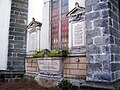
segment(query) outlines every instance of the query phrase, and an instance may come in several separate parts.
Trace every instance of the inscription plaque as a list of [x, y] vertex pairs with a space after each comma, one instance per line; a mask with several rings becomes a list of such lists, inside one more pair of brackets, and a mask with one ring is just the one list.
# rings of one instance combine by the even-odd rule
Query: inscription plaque
[[36, 50], [37, 48], [37, 37], [36, 32], [31, 32], [30, 35], [30, 48], [31, 52], [32, 50]]
[[73, 47], [84, 46], [85, 44], [85, 26], [84, 22], [78, 22], [76, 23], [75, 23], [72, 25], [72, 29], [73, 33], [72, 31], [73, 35], [72, 34], [73, 37], [73, 42], [72, 43]]
[[45, 71], [59, 71], [60, 69], [60, 60], [38, 60], [38, 65], [40, 70]]
[[40, 72], [39, 70], [39, 75], [42, 77], [57, 78], [61, 78], [61, 60], [38, 60], [38, 65]]

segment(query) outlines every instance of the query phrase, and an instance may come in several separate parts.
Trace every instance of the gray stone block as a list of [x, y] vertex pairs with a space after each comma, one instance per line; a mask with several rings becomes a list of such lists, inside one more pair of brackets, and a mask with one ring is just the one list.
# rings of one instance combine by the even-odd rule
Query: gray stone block
[[120, 78], [120, 70], [119, 70], [115, 72], [115, 78], [116, 80]]
[[88, 13], [92, 11], [92, 6], [89, 6], [85, 8], [85, 12]]
[[9, 36], [9, 39], [14, 40], [14, 36], [10, 35], [12, 36]]
[[102, 12], [102, 16], [103, 18], [107, 18], [109, 15], [108, 10], [103, 10]]
[[114, 0], [109, 0], [114, 6], [118, 7], [118, 1]]
[[28, 12], [27, 9], [24, 9], [15, 7], [11, 7], [11, 9], [16, 11], [23, 12]]
[[111, 71], [113, 72], [119, 70], [120, 70], [120, 63], [111, 63]]
[[22, 4], [28, 4], [28, 0], [13, 0], [11, 1], [17, 3]]
[[99, 19], [94, 21], [94, 27], [107, 27], [109, 23], [108, 19], [106, 18], [104, 19]]
[[99, 37], [95, 37], [93, 40], [94, 44], [97, 45], [105, 45], [110, 44], [110, 37], [108, 36], [97, 36]]
[[92, 45], [88, 47], [87, 46], [86, 52], [90, 54], [100, 54], [101, 52], [100, 53], [101, 49], [100, 51], [101, 48], [98, 46]]
[[97, 71], [102, 71], [103, 70], [102, 63], [94, 63], [94, 72]]
[[17, 36], [25, 36], [27, 34], [20, 32], [9, 32], [10, 35]]
[[111, 53], [118, 54], [119, 54], [119, 47], [115, 45], [111, 45]]
[[24, 40], [26, 38], [19, 36], [15, 36], [15, 40]]
[[110, 29], [107, 27], [103, 28], [102, 29], [102, 35], [105, 36], [110, 34]]
[[86, 29], [91, 30], [92, 28], [92, 22], [88, 21], [86, 23]]
[[26, 28], [22, 27], [18, 28], [20, 27], [16, 27], [15, 30], [17, 32], [19, 32], [26, 33]]
[[93, 80], [92, 76], [94, 76], [92, 74], [94, 73], [90, 72], [86, 72], [86, 80], [88, 81], [92, 81]]
[[93, 9], [94, 11], [106, 9], [108, 8], [108, 3], [98, 3], [100, 4], [93, 5]]
[[87, 64], [86, 68], [87, 72], [92, 73], [94, 69], [94, 63], [87, 63]]
[[114, 59], [116, 62], [120, 62], [120, 55], [115, 55]]
[[93, 39], [88, 37], [86, 37], [86, 44], [89, 45], [93, 44]]
[[9, 30], [9, 32], [13, 31], [11, 32], [15, 31], [15, 28], [14, 27], [10, 27]]
[[120, 24], [114, 20], [113, 21], [113, 26], [117, 31], [119, 26], [118, 24]]
[[107, 2], [109, 0], [99, 0], [102, 2]]
[[95, 19], [99, 19], [100, 17], [100, 13], [98, 12], [94, 12], [92, 13], [86, 14], [85, 19], [87, 21], [91, 21]]
[[112, 74], [109, 72], [95, 72], [94, 75], [94, 80], [97, 81], [104, 81], [111, 82], [112, 78]]
[[87, 58], [86, 62], [89, 63], [93, 63], [94, 61], [94, 57], [91, 55], [87, 55], [86, 58]]
[[118, 21], [118, 19], [116, 13], [115, 15], [113, 11], [109, 10], [109, 13], [110, 17], [116, 21]]
[[91, 6], [99, 3], [99, 0], [85, 0], [85, 6]]
[[102, 46], [102, 52], [106, 54], [110, 54], [111, 52], [111, 46], [109, 44], [108, 46], [106, 45], [104, 46]]
[[118, 10], [119, 7], [112, 5], [112, 10], [115, 14], [119, 15], [119, 8]]
[[105, 55], [96, 55], [94, 56], [94, 60], [95, 62], [102, 63], [106, 61], [109, 62], [111, 61], [111, 55], [107, 54]]
[[96, 36], [101, 36], [101, 28], [95, 28], [94, 30], [90, 30], [86, 31], [86, 38], [89, 39], [90, 39]]
[[107, 72], [105, 71], [109, 72], [111, 67], [110, 64], [110, 62], [108, 61], [103, 61], [102, 65], [103, 63], [103, 69], [102, 67], [103, 71]]

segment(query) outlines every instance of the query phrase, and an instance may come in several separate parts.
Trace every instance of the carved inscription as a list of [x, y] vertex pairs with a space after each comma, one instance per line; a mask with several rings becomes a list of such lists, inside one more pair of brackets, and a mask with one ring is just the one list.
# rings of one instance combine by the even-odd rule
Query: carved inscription
[[84, 22], [77, 22], [79, 23], [75, 23], [71, 26], [73, 26], [72, 32], [73, 30], [73, 40], [72, 44], [73, 42], [73, 47], [84, 46], [85, 42], [85, 31], [84, 33], [85, 30], [84, 25], [85, 27]]
[[30, 35], [30, 51], [32, 51], [36, 50], [37, 46], [37, 39], [36, 32], [31, 32]]
[[40, 70], [45, 71], [59, 71], [60, 69], [60, 60], [38, 60], [38, 65]]

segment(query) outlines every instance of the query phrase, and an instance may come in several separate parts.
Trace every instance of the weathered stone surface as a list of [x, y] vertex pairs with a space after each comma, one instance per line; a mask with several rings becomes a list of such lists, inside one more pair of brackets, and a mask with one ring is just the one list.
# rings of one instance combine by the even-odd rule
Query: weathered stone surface
[[101, 28], [96, 28], [93, 30], [86, 31], [87, 36], [85, 37], [88, 39], [90, 39], [96, 36], [100, 36], [101, 34]]
[[89, 6], [85, 8], [85, 12], [89, 12], [92, 11], [92, 7], [90, 6]]
[[119, 46], [113, 45], [111, 45], [111, 52], [115, 54], [119, 54], [120, 53], [119, 48]]
[[111, 47], [109, 46], [102, 46], [102, 52], [106, 54], [110, 54], [111, 52]]
[[109, 0], [100, 0], [101, 2], [105, 2]]
[[87, 21], [86, 25], [86, 29], [91, 30], [92, 28], [92, 22], [88, 21]]
[[93, 63], [94, 62], [94, 58], [93, 55], [88, 55], [86, 56], [87, 60], [87, 63]]
[[108, 36], [102, 36], [104, 37], [100, 36], [99, 37], [95, 37], [93, 40], [95, 41], [93, 41], [95, 45], [101, 45], [110, 44], [110, 37]]
[[95, 19], [99, 19], [100, 17], [100, 13], [98, 12], [94, 12], [92, 13], [86, 14], [85, 20], [88, 21], [94, 20]]
[[103, 18], [107, 18], [109, 15], [108, 10], [103, 10], [102, 13]]
[[98, 0], [85, 0], [85, 6], [90, 6], [98, 3], [100, 1]]
[[35, 78], [35, 79], [38, 83], [40, 85], [46, 87], [53, 87], [57, 86], [61, 79], [55, 79], [43, 77], [40, 77], [38, 74]]
[[[25, 47], [26, 41], [26, 29], [25, 29], [27, 25], [26, 21], [27, 21], [28, 5], [28, 0], [11, 0], [12, 4], [11, 2], [11, 10], [10, 21], [9, 36], [8, 54], [8, 64], [7, 71], [3, 72], [6, 74], [15, 76], [13, 75], [15, 74], [19, 75], [23, 75], [25, 71], [25, 63], [24, 65], [25, 61], [24, 60], [26, 55], [26, 51]], [[10, 78], [12, 77], [7, 77]]]
[[102, 71], [103, 67], [102, 69], [102, 64], [100, 63], [94, 63], [94, 71]]
[[[87, 73], [86, 77], [88, 81], [104, 81], [111, 82], [111, 80], [116, 80], [120, 77], [119, 70], [120, 72], [119, 65], [120, 59], [119, 53], [120, 55], [120, 44], [119, 42], [120, 38], [119, 25], [119, 13], [118, 9], [119, 7], [118, 0], [91, 0], [86, 0], [85, 4], [87, 8], [92, 7], [92, 11], [91, 9], [86, 9], [86, 21], [89, 21], [87, 22], [86, 23], [86, 29], [87, 27], [86, 35], [87, 47], [86, 51], [87, 65]], [[100, 34], [97, 32], [96, 34], [95, 28], [99, 28], [100, 32]], [[98, 13], [99, 10], [100, 16]], [[94, 33], [92, 31], [93, 29]], [[117, 72], [119, 73], [116, 73]]]
[[107, 54], [109, 55], [95, 55], [94, 58], [95, 62], [100, 63], [102, 63], [106, 61], [110, 62], [111, 60], [111, 55]]
[[112, 74], [108, 72], [95, 72], [94, 75], [94, 80], [97, 81], [105, 81], [110, 82], [112, 79]]
[[98, 3], [100, 4], [93, 5], [93, 9], [94, 11], [106, 9], [108, 8], [108, 3]]
[[113, 72], [119, 70], [120, 70], [120, 63], [111, 63], [111, 71]]
[[88, 53], [95, 54], [99, 54], [100, 52], [100, 47], [93, 45], [88, 47], [86, 52]]
[[97, 19], [99, 20], [95, 20], [94, 23], [94, 27], [107, 27], [109, 22], [108, 23], [108, 19]]
[[103, 36], [111, 34], [110, 33], [110, 29], [108, 27], [104, 27], [103, 29], [102, 27], [102, 34]]

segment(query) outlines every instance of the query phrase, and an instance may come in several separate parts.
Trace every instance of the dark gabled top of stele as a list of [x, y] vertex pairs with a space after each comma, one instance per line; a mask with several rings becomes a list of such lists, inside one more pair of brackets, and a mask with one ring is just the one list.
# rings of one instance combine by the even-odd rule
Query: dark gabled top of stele
[[75, 6], [71, 11], [66, 14], [67, 18], [68, 17], [77, 12], [78, 11], [82, 13], [83, 11], [84, 13], [85, 7], [80, 7], [78, 1], [77, 3], [76, 1]]
[[35, 21], [35, 18], [32, 18], [32, 20], [30, 24], [28, 24], [27, 29], [31, 28], [35, 25], [37, 27], [41, 27], [42, 25], [43, 24], [37, 21]]

